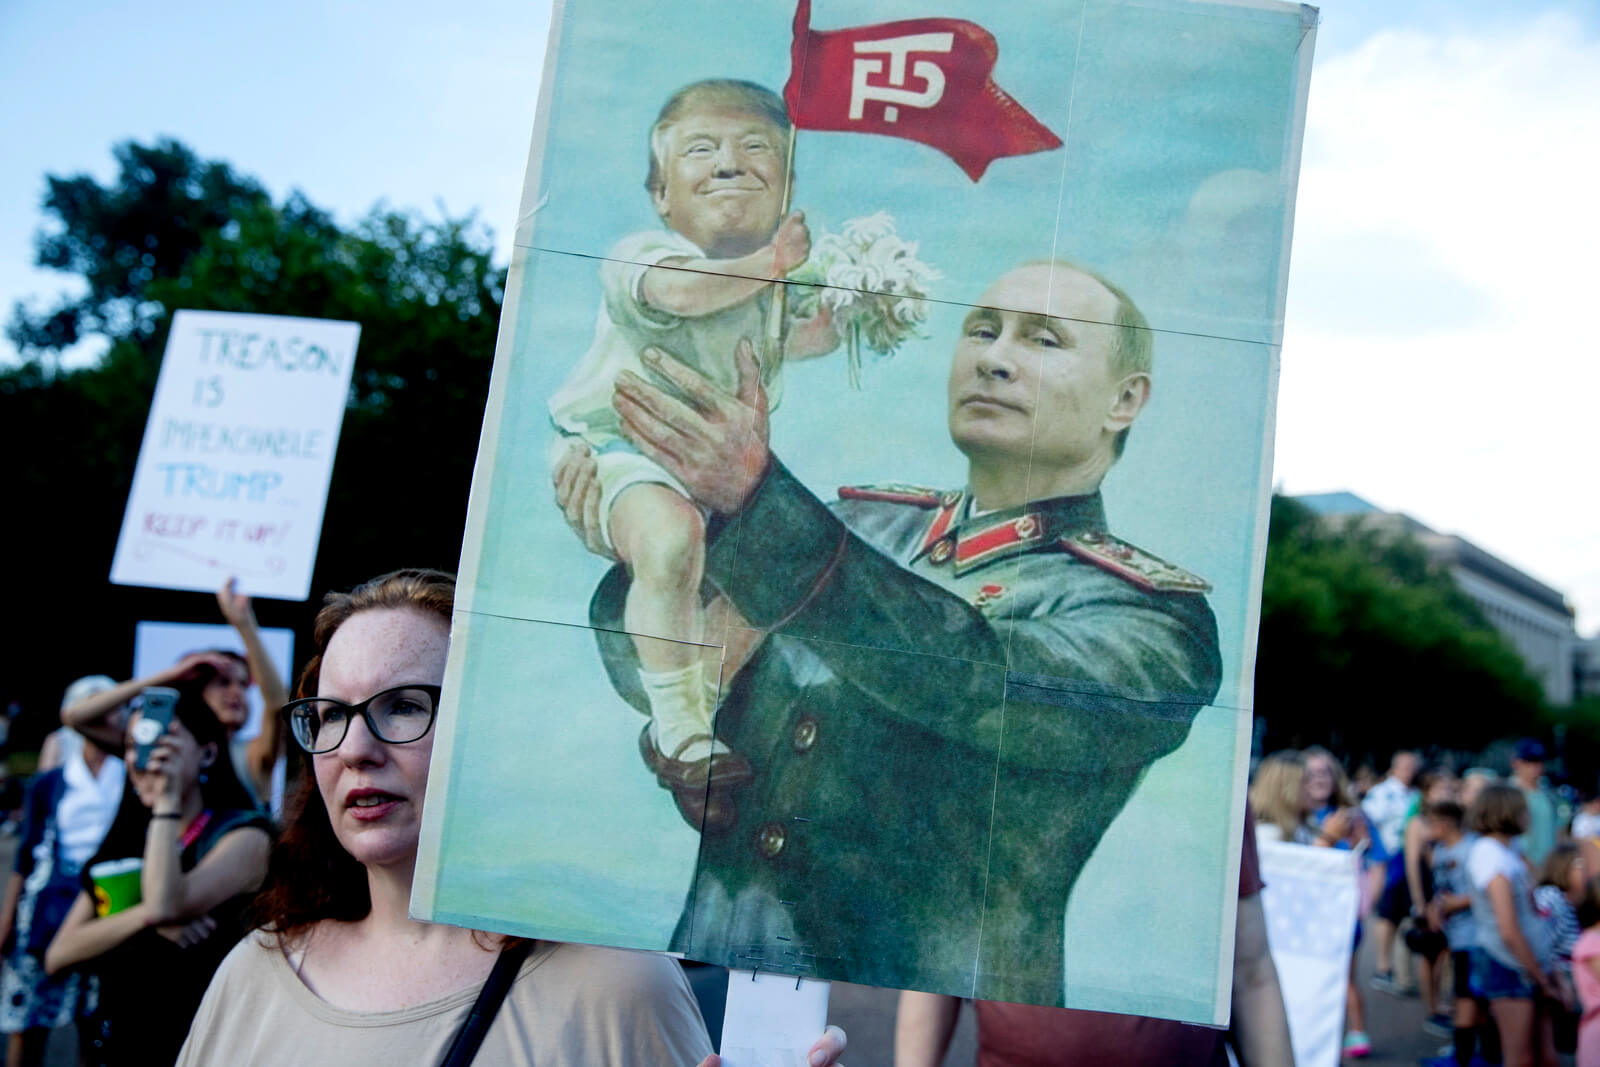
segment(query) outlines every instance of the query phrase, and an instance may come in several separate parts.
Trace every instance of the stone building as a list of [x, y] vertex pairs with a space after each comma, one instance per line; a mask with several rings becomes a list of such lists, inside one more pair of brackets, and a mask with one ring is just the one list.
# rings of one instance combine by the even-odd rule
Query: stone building
[[1600, 636], [1581, 642], [1576, 633], [1574, 611], [1559, 591], [1458, 535], [1440, 533], [1402, 513], [1386, 512], [1351, 492], [1302, 495], [1294, 499], [1328, 521], [1416, 538], [1433, 562], [1448, 569], [1464, 594], [1476, 603], [1489, 621], [1521, 655], [1531, 675], [1541, 682], [1547, 700], [1559, 706], [1579, 698], [1579, 685], [1600, 694]]

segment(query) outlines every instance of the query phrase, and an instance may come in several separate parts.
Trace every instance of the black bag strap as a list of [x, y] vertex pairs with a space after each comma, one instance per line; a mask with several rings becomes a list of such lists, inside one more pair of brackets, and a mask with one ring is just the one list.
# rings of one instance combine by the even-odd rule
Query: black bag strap
[[472, 1007], [441, 1062], [441, 1067], [465, 1067], [473, 1061], [522, 964], [534, 945], [533, 940], [520, 940], [503, 949]]

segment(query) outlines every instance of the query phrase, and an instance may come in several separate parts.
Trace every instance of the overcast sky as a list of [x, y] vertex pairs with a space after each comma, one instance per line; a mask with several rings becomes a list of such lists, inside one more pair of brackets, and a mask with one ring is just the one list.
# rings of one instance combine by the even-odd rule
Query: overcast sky
[[[1578, 609], [1580, 633], [1600, 628], [1600, 341], [1582, 316], [1599, 281], [1600, 212], [1593, 189], [1600, 166], [1600, 1], [1508, 4], [1494, 0], [1329, 0], [1322, 10], [1296, 222], [1279, 403], [1275, 482], [1290, 493], [1345, 489], [1475, 542], [1561, 590]], [[63, 279], [31, 267], [45, 173], [115, 175], [109, 148], [118, 141], [170, 135], [265, 182], [278, 198], [295, 187], [348, 222], [382, 199], [397, 207], [479, 213], [507, 259], [537, 91], [548, 2], [490, 0], [467, 6], [396, 0], [383, 5], [290, 0], [267, 6], [173, 0], [150, 6], [84, 0], [70, 10], [38, 0], [6, 0], [0, 19], [0, 312], [29, 296], [47, 303]]]

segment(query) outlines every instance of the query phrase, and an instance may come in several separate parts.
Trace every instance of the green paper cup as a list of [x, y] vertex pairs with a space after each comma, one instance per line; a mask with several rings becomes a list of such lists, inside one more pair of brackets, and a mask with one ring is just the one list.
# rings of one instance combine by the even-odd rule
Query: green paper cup
[[141, 883], [143, 862], [141, 856], [126, 859], [102, 862], [91, 867], [88, 871], [93, 882], [97, 916], [102, 918], [122, 911], [139, 903], [143, 896]]

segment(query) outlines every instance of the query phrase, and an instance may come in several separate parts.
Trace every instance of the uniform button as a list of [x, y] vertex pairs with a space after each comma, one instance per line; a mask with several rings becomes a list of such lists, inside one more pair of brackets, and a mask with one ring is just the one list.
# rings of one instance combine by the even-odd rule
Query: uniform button
[[816, 744], [819, 729], [817, 720], [808, 716], [800, 719], [795, 725], [792, 735], [792, 746], [795, 752], [803, 754], [812, 749]]
[[933, 564], [943, 564], [951, 558], [954, 550], [950, 540], [941, 540], [933, 547], [929, 558]]
[[757, 848], [766, 859], [775, 859], [784, 849], [786, 842], [786, 833], [782, 824], [768, 823], [759, 828], [756, 839]]

